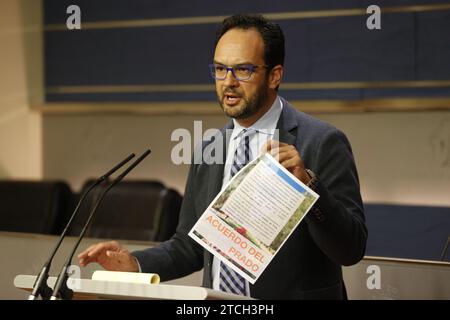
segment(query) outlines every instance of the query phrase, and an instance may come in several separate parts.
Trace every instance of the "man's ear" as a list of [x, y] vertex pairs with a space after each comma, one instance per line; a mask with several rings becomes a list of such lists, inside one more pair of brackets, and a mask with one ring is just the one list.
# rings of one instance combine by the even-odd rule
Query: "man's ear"
[[276, 89], [280, 85], [282, 78], [284, 70], [283, 66], [281, 65], [277, 65], [270, 71], [269, 78], [269, 87], [272, 89]]

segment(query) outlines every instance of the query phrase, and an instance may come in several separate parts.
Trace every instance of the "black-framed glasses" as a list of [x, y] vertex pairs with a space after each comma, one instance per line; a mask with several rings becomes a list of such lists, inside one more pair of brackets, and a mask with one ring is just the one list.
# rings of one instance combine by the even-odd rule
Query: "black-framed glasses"
[[217, 80], [224, 80], [227, 76], [228, 72], [231, 71], [236, 80], [248, 80], [256, 70], [258, 68], [267, 68], [267, 65], [262, 65], [242, 64], [230, 67], [220, 64], [214, 63], [216, 64], [209, 64], [210, 72], [212, 77]]

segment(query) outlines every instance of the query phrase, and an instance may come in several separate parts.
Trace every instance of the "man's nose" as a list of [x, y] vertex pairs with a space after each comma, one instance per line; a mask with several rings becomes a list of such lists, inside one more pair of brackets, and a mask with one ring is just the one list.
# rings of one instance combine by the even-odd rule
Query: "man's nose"
[[223, 81], [223, 85], [226, 87], [235, 87], [239, 86], [239, 82], [235, 77], [232, 71], [230, 69], [227, 73], [226, 77]]

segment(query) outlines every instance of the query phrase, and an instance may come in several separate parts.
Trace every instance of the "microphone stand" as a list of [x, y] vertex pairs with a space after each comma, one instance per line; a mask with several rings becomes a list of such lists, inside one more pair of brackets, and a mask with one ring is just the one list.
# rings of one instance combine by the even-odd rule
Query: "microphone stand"
[[74, 219], [77, 214], [82, 203], [85, 199], [88, 194], [97, 186], [125, 164], [135, 156], [135, 154], [130, 154], [129, 156], [114, 167], [95, 181], [84, 193], [81, 198], [78, 202], [76, 207], [70, 219], [62, 233], [59, 240], [55, 246], [48, 259], [44, 264], [40, 272], [37, 277], [35, 282], [33, 286], [32, 293], [29, 295], [28, 300], [34, 300], [41, 296], [45, 300], [50, 299], [52, 291], [50, 287], [47, 284], [48, 274], [51, 267], [51, 264], [55, 255], [66, 235]]
[[441, 258], [440, 259], [441, 261], [445, 261], [446, 256], [448, 247], [449, 247], [450, 241], [450, 236], [449, 236], [443, 250], [441, 254]]
[[73, 295], [73, 291], [67, 285], [67, 280], [69, 276], [68, 270], [72, 262], [73, 257], [91, 222], [97, 210], [103, 199], [110, 189], [118, 183], [147, 156], [152, 152], [148, 149], [137, 159], [121, 174], [115, 179], [111, 183], [103, 192], [100, 196], [91, 212], [87, 221], [82, 230], [80, 235], [71, 252], [66, 262], [63, 266], [55, 284], [50, 300], [65, 299], [72, 299]]

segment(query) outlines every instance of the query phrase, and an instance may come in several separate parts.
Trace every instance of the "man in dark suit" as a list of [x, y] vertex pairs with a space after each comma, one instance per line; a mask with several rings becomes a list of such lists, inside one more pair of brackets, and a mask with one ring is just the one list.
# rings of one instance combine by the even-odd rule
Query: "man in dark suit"
[[[277, 95], [283, 74], [284, 54], [284, 36], [279, 26], [266, 20], [260, 16], [237, 15], [225, 19], [218, 31], [214, 60], [210, 67], [212, 76], [216, 79], [216, 90], [221, 107], [232, 120], [219, 134], [226, 138], [223, 162], [211, 164], [207, 161], [191, 165], [180, 215], [180, 221], [175, 235], [169, 240], [146, 250], [130, 253], [114, 241], [97, 244], [87, 249], [79, 256], [81, 266], [96, 261], [108, 270], [155, 272], [159, 274], [162, 280], [168, 280], [184, 276], [204, 268], [203, 286], [223, 290], [220, 261], [191, 239], [188, 234], [192, 227], [230, 178], [230, 170], [241, 133], [250, 130], [254, 132], [249, 143], [250, 153], [256, 156], [261, 148], [252, 140], [265, 141], [263, 152], [269, 152], [291, 173], [318, 193], [320, 197], [310, 212], [291, 235], [254, 285], [244, 284], [245, 290], [243, 294], [262, 299], [342, 299], [346, 297], [341, 266], [355, 264], [364, 257], [367, 235], [357, 173], [350, 145], [344, 134], [332, 126], [296, 110], [285, 100]], [[202, 144], [202, 149], [213, 147], [222, 140], [218, 136]], [[227, 129], [232, 130], [231, 136], [224, 133]], [[279, 142], [274, 140], [277, 128]]]

